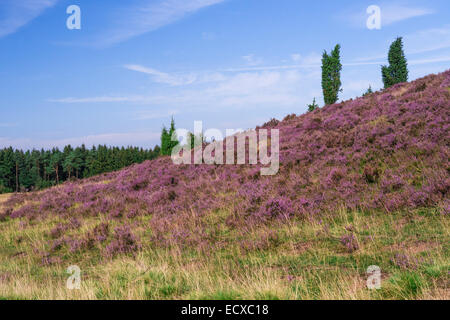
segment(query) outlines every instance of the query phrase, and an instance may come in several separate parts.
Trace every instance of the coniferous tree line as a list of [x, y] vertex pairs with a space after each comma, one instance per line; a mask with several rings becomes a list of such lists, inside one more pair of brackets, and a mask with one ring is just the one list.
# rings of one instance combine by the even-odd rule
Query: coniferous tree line
[[26, 151], [14, 149], [12, 147], [0, 149], [0, 193], [15, 192], [23, 192], [42, 189], [48, 187], [70, 180], [85, 178], [107, 172], [115, 171], [135, 163], [139, 163], [156, 158], [160, 153], [160, 149], [157, 145], [153, 150], [134, 147], [108, 147], [103, 144], [88, 150], [83, 144], [81, 147], [73, 148], [69, 145], [62, 150], [55, 148], [51, 150], [30, 150]]

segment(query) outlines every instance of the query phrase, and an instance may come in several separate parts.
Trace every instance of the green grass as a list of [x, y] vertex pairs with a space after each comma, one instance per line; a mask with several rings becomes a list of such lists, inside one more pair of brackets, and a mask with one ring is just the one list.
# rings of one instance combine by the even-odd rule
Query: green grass
[[[226, 225], [225, 220], [229, 213], [225, 211], [216, 212], [202, 218], [210, 226], [209, 232], [219, 235], [228, 245], [216, 250], [199, 251], [194, 248], [159, 248], [145, 241], [150, 231], [139, 227], [143, 249], [135, 256], [120, 256], [112, 260], [103, 259], [97, 249], [81, 254], [63, 253], [62, 263], [49, 266], [43, 266], [35, 251], [48, 251], [49, 241], [48, 231], [59, 221], [55, 219], [33, 223], [21, 228], [18, 220], [10, 220], [0, 224], [0, 299], [212, 299], [216, 300], [247, 299], [449, 299], [449, 219], [431, 208], [407, 212], [399, 212], [388, 214], [380, 212], [348, 212], [344, 210], [322, 215], [321, 219], [297, 220], [286, 222], [274, 222], [270, 225], [252, 228], [248, 234], [242, 234]], [[378, 265], [382, 271], [382, 286], [380, 290], [369, 290], [366, 285], [366, 269], [372, 265]], [[82, 285], [80, 290], [67, 290], [66, 285], [68, 265], [78, 265], [82, 271]], [[341, 236], [351, 232], [355, 235], [360, 249], [349, 253], [339, 240]], [[242, 247], [242, 243], [249, 240], [258, 241], [267, 235], [269, 231], [275, 232], [276, 236], [259, 249]], [[81, 231], [85, 232], [98, 223], [94, 218], [84, 221]], [[407, 259], [406, 267], [393, 258], [398, 254]], [[148, 224], [148, 217], [140, 217], [136, 223]]]

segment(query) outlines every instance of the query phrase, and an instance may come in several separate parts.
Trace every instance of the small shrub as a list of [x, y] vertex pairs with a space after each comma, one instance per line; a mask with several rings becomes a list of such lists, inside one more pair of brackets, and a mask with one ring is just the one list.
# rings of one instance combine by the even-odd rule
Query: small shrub
[[111, 258], [119, 254], [127, 254], [136, 252], [141, 247], [139, 243], [137, 238], [131, 231], [130, 227], [126, 225], [118, 227], [114, 230], [115, 234], [114, 235], [114, 239], [106, 248], [106, 256]]
[[345, 235], [344, 235], [340, 238], [340, 242], [346, 249], [349, 253], [353, 253], [355, 251], [359, 249], [359, 245], [356, 238], [353, 233]]
[[366, 182], [369, 183], [374, 183], [378, 182], [380, 176], [380, 172], [379, 168], [370, 166], [366, 166], [364, 169], [364, 177]]

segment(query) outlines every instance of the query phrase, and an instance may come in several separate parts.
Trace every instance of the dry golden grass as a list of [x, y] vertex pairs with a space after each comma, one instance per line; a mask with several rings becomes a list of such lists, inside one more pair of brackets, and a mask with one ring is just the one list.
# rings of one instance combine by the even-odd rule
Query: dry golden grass
[[0, 194], [0, 209], [2, 204], [2, 203], [6, 201], [7, 201], [7, 200], [10, 196], [10, 194]]
[[[267, 249], [244, 251], [237, 243], [213, 252], [203, 252], [175, 247], [169, 249], [154, 247], [143, 242], [143, 249], [134, 256], [120, 256], [112, 260], [102, 258], [98, 253], [88, 252], [82, 255], [65, 255], [60, 263], [45, 267], [36, 256], [36, 250], [44, 251], [49, 245], [48, 233], [58, 221], [57, 219], [23, 225], [17, 220], [10, 220], [0, 224], [0, 298], [7, 299], [449, 299], [448, 277], [449, 267], [449, 223], [447, 218], [429, 210], [412, 214], [350, 213], [340, 210], [334, 215], [320, 220], [282, 222], [254, 229], [248, 236], [252, 238], [274, 229], [278, 236], [278, 242]], [[366, 285], [366, 268], [371, 265], [379, 265], [382, 271], [382, 290], [369, 290]], [[77, 290], [66, 289], [67, 274], [66, 270], [69, 265], [78, 265], [81, 269], [81, 288]], [[360, 248], [350, 254], [338, 240], [348, 226], [352, 227]], [[404, 254], [413, 260], [421, 258], [417, 264], [408, 268], [396, 264], [392, 261], [395, 254]], [[87, 230], [97, 221], [93, 218], [84, 224], [80, 232]], [[220, 216], [207, 218], [214, 225], [220, 225]], [[403, 220], [401, 227], [396, 226], [395, 221]]]

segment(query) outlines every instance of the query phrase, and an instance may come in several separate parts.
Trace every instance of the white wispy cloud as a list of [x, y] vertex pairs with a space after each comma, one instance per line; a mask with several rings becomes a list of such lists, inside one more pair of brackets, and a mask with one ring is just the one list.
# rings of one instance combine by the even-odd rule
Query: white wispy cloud
[[152, 76], [153, 81], [158, 83], [167, 84], [171, 86], [180, 86], [194, 84], [199, 84], [206, 83], [217, 82], [225, 80], [225, 76], [219, 72], [221, 71], [201, 71], [185, 73], [169, 73], [160, 71], [153, 68], [135, 64], [124, 65], [125, 69], [142, 73]]
[[89, 146], [101, 144], [112, 145], [143, 145], [141, 144], [151, 145], [155, 140], [159, 138], [160, 134], [159, 132], [149, 131], [142, 131], [140, 132], [110, 133], [90, 135], [79, 137], [68, 138], [52, 140], [43, 141], [42, 144], [49, 146], [57, 146], [61, 147], [69, 144], [73, 146], [77, 146], [83, 144]]
[[291, 58], [293, 62], [297, 63], [301, 61], [302, 56], [300, 54], [296, 53], [292, 54], [291, 53]]
[[422, 30], [409, 34], [405, 36], [405, 43], [407, 43], [408, 47], [406, 51], [410, 54], [415, 54], [428, 52], [448, 48], [450, 47], [450, 25], [448, 25], [438, 28], [434, 28]]
[[15, 148], [27, 148], [31, 145], [32, 145], [31, 139], [27, 138], [14, 138], [4, 137], [0, 137], [0, 148], [14, 147]]
[[135, 71], [147, 74], [152, 76], [156, 82], [167, 84], [174, 86], [185, 85], [193, 83], [196, 79], [196, 76], [193, 74], [185, 74], [177, 75], [165, 73], [152, 68], [145, 67], [140, 65], [125, 65], [124, 67], [129, 70]]
[[97, 45], [109, 45], [125, 41], [129, 39], [163, 27], [181, 19], [188, 15], [196, 12], [201, 9], [218, 4], [227, 0], [159, 0], [155, 1], [145, 0], [141, 0], [134, 5], [125, 9], [121, 9], [116, 14], [115, 25], [109, 27], [96, 42]]
[[450, 54], [446, 56], [444, 56], [436, 57], [420, 59], [411, 60], [407, 63], [410, 65], [417, 65], [428, 64], [445, 62], [449, 62], [450, 60]]
[[246, 61], [247, 65], [252, 66], [256, 66], [261, 65], [264, 61], [262, 58], [258, 57], [254, 54], [249, 54], [242, 57], [242, 58]]
[[[434, 14], [436, 10], [426, 7], [420, 7], [410, 6], [389, 2], [384, 2], [378, 5], [381, 10], [381, 21], [382, 27], [388, 26], [396, 23], [410, 19], [427, 15]], [[366, 27], [366, 22], [368, 17], [369, 17], [364, 7], [359, 7], [357, 12], [353, 10], [349, 12], [341, 13], [338, 15], [341, 20], [344, 20], [355, 26], [360, 27]]]
[[268, 65], [250, 66], [233, 68], [229, 68], [220, 70], [222, 72], [246, 72], [267, 71], [284, 70], [307, 69], [313, 69], [321, 66], [321, 56], [314, 52], [313, 52], [304, 56], [300, 54], [296, 53], [291, 55], [291, 59], [295, 64], [286, 64], [286, 63], [278, 65]]
[[[403, 37], [405, 55], [410, 56], [417, 55], [450, 48], [450, 25], [446, 25], [441, 27], [421, 30], [410, 33]], [[385, 65], [388, 53], [379, 51], [381, 52], [356, 59], [355, 60], [355, 65], [357, 63], [378, 64], [380, 60]], [[391, 39], [386, 41], [386, 50], [393, 39]]]
[[[309, 94], [299, 95], [299, 88], [303, 88], [305, 93], [313, 87], [314, 79], [319, 79], [319, 74], [317, 70], [307, 72], [296, 70], [276, 70], [272, 71], [261, 71], [230, 73], [213, 73], [209, 82], [197, 82], [192, 86], [177, 89], [169, 92], [157, 93], [151, 95], [109, 96], [88, 97], [76, 98], [49, 99], [49, 101], [63, 103], [85, 103], [128, 102], [132, 104], [169, 108], [169, 110], [178, 110], [179, 106], [191, 110], [200, 108], [211, 110], [215, 108], [237, 107], [250, 108], [257, 106], [275, 106], [284, 107], [302, 102], [304, 98], [309, 100]], [[153, 111], [146, 114], [142, 113], [136, 117], [154, 117]]]
[[393, 4], [389, 4], [382, 7], [381, 12], [382, 25], [390, 25], [394, 23], [413, 18], [432, 14], [435, 12], [433, 9], [425, 8], [415, 8], [407, 6], [397, 5]]
[[[139, 95], [76, 97], [49, 99], [48, 101], [67, 104], [98, 103], [127, 103], [140, 106], [151, 107], [151, 110], [134, 113], [134, 120], [163, 118], [173, 114], [183, 113], [188, 110], [193, 112], [203, 110], [213, 111], [228, 108], [250, 109], [255, 108], [288, 108], [294, 106], [303, 106], [310, 102], [313, 97], [321, 97], [320, 81], [321, 71], [320, 55], [313, 53], [293, 57], [297, 64], [285, 64], [269, 66], [244, 67], [206, 71], [194, 71], [186, 73], [170, 73], [139, 65], [133, 64], [125, 65], [125, 69], [147, 74], [156, 82], [169, 85], [164, 88], [152, 88], [152, 93]], [[378, 67], [385, 61], [356, 61], [344, 61], [345, 73], [344, 97], [349, 98], [360, 94], [371, 85], [374, 89], [380, 83]], [[450, 60], [448, 56], [435, 56], [409, 60], [410, 65], [443, 62]], [[360, 71], [362, 66], [366, 66], [365, 70], [375, 70], [372, 66], [376, 66], [377, 81], [367, 82], [368, 76]]]
[[103, 133], [83, 136], [58, 139], [36, 139], [36, 140], [29, 138], [14, 138], [0, 137], [0, 148], [12, 146], [16, 148], [21, 148], [25, 149], [34, 148], [50, 148], [57, 147], [61, 148], [67, 145], [78, 146], [84, 144], [89, 147], [95, 145], [104, 144], [113, 146], [140, 145], [150, 147], [157, 143], [160, 136], [160, 132], [148, 131], [139, 131], [137, 132]]
[[[321, 96], [320, 87], [320, 63], [308, 65], [285, 65], [230, 69], [222, 71], [200, 72], [189, 73], [192, 78], [182, 74], [175, 75], [136, 65], [127, 65], [128, 69], [151, 75], [156, 82], [172, 85], [180, 85], [175, 90], [154, 91], [154, 94], [111, 96], [74, 97], [48, 99], [49, 102], [70, 104], [105, 103], [127, 103], [137, 105], [168, 108], [171, 112], [154, 110], [139, 112], [135, 115], [135, 119], [155, 119], [184, 111], [177, 109], [181, 106], [185, 108], [204, 109], [235, 107], [249, 108], [271, 106], [286, 107], [296, 105], [302, 105], [315, 97]], [[346, 96], [356, 94], [370, 84], [361, 76], [361, 82], [354, 76], [348, 79], [345, 86]], [[410, 60], [410, 65], [450, 61], [448, 56]], [[354, 67], [380, 65], [383, 61], [349, 61], [342, 64], [347, 67]], [[318, 56], [309, 55], [308, 62], [317, 62]], [[357, 68], [352, 68], [353, 72], [357, 72]]]
[[96, 96], [98, 97], [93, 97], [81, 98], [71, 97], [56, 99], [53, 98], [47, 99], [47, 102], [64, 103], [103, 103], [126, 102], [138, 102], [142, 100], [142, 96]]
[[2, 0], [0, 3], [0, 38], [14, 33], [40, 15], [47, 9], [55, 5], [59, 0]]
[[179, 110], [158, 111], [150, 110], [137, 111], [135, 120], [149, 120], [165, 118], [179, 114]]

